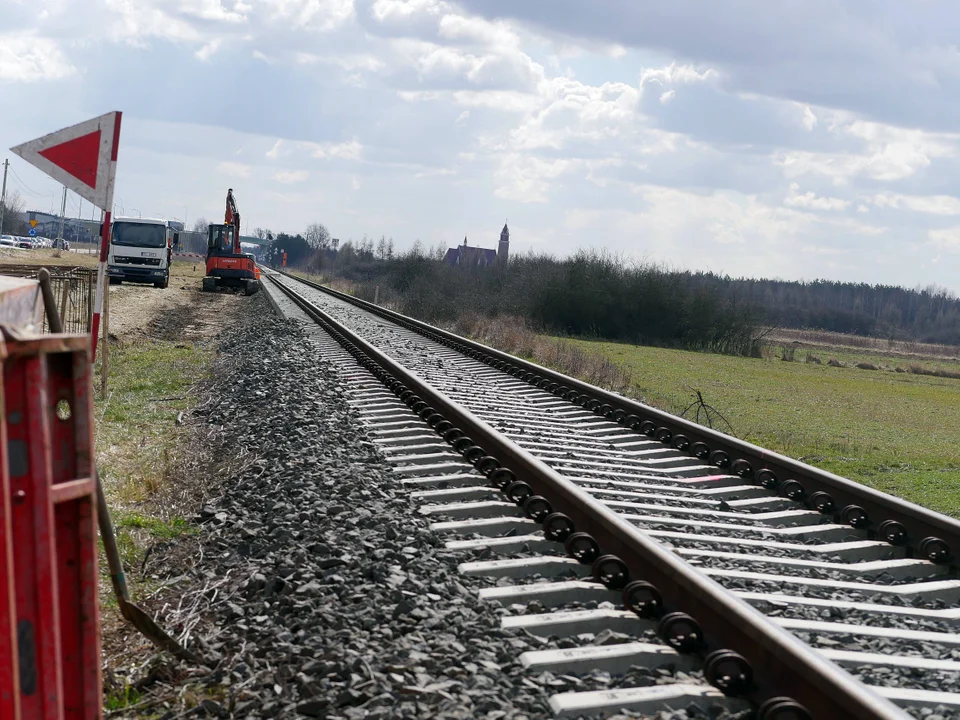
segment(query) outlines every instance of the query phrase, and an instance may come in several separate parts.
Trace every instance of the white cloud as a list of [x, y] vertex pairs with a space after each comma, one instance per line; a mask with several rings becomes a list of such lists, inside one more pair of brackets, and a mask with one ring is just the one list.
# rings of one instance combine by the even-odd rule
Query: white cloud
[[789, 206], [812, 210], [817, 210], [840, 211], [845, 209], [850, 206], [851, 202], [837, 198], [817, 196], [814, 192], [810, 191], [802, 194], [799, 191], [799, 183], [791, 183], [790, 188], [790, 194], [785, 198], [784, 203]]
[[491, 22], [477, 16], [467, 16], [453, 13], [443, 15], [439, 21], [438, 30], [440, 37], [451, 40], [504, 49], [511, 48], [517, 50], [520, 46], [520, 38], [509, 26], [502, 22]]
[[216, 174], [221, 177], [231, 178], [235, 177], [245, 179], [251, 178], [252, 170], [249, 165], [227, 161], [223, 161], [218, 164], [215, 169]]
[[623, 137], [626, 132], [635, 128], [639, 117], [638, 110], [639, 92], [637, 88], [621, 83], [605, 83], [599, 87], [587, 85], [569, 78], [554, 78], [540, 88], [541, 106], [511, 132], [512, 147], [530, 150], [540, 148], [562, 149], [571, 140], [582, 139], [594, 141]]
[[524, 53], [508, 48], [481, 48], [474, 52], [465, 50], [458, 46], [448, 46], [413, 38], [400, 38], [390, 42], [402, 62], [416, 72], [419, 82], [430, 85], [448, 85], [457, 81], [465, 81], [469, 85], [502, 89], [519, 89], [531, 92], [545, 76], [543, 67]]
[[338, 143], [326, 142], [320, 143], [308, 141], [294, 141], [278, 139], [266, 153], [266, 157], [272, 160], [290, 157], [302, 158], [305, 152], [314, 159], [329, 159], [333, 158], [349, 160], [360, 160], [364, 148], [358, 141], [354, 140]]
[[876, 207], [899, 209], [922, 213], [945, 216], [960, 215], [960, 198], [945, 195], [923, 196], [914, 196], [892, 193], [881, 193], [873, 196], [870, 200]]
[[808, 132], [812, 132], [817, 127], [817, 117], [809, 106], [805, 105], [803, 108], [803, 114], [801, 122], [803, 126]]
[[342, 143], [304, 143], [311, 153], [314, 158], [321, 159], [337, 158], [341, 159], [354, 160], [360, 159], [363, 148], [361, 144], [354, 140]]
[[659, 102], [662, 104], [666, 104], [674, 98], [676, 94], [676, 90], [672, 89], [667, 91], [660, 95]]
[[494, 194], [498, 197], [525, 203], [544, 203], [548, 202], [549, 181], [557, 178], [572, 166], [570, 161], [561, 159], [549, 161], [530, 156], [513, 153], [503, 157], [494, 178], [497, 185]]
[[274, 179], [278, 182], [284, 184], [293, 184], [306, 181], [309, 177], [309, 173], [304, 170], [298, 170], [296, 171], [279, 171], [274, 174]]
[[280, 154], [282, 150], [284, 144], [282, 139], [277, 139], [273, 145], [266, 153], [266, 157], [272, 159], [276, 159]]
[[146, 40], [150, 38], [160, 38], [178, 42], [204, 43], [209, 41], [209, 36], [189, 22], [150, 2], [138, 2], [134, 0], [104, 0], [105, 7], [108, 12], [101, 20], [109, 37], [115, 42], [122, 43], [142, 48], [147, 47]]
[[783, 168], [786, 177], [797, 177], [808, 174], [818, 174], [830, 177], [838, 185], [847, 183], [855, 177], [864, 177], [880, 181], [891, 182], [911, 177], [929, 166], [934, 160], [960, 157], [960, 135], [928, 132], [891, 126], [856, 118], [847, 113], [834, 112], [827, 116], [829, 133], [842, 138], [853, 138], [861, 144], [863, 149], [860, 153], [839, 152], [784, 151], [775, 155], [774, 162]]
[[639, 78], [639, 85], [642, 90], [645, 85], [652, 82], [662, 85], [699, 83], [717, 79], [718, 75], [716, 70], [709, 68], [702, 71], [697, 70], [694, 66], [685, 64], [681, 65], [674, 62], [662, 68], [646, 68], [641, 71]]
[[424, 15], [438, 17], [450, 9], [449, 5], [441, 0], [375, 0], [371, 10], [373, 17], [382, 23], [408, 20], [418, 15]]
[[255, 0], [259, 5], [270, 14], [271, 20], [288, 28], [295, 28], [323, 32], [330, 32], [342, 26], [355, 16], [354, 0]]
[[202, 46], [195, 54], [198, 59], [205, 62], [216, 53], [220, 46], [222, 41], [219, 39], [214, 39]]
[[245, 13], [249, 11], [250, 7], [238, 2], [234, 3], [234, 8], [229, 11], [221, 0], [180, 0], [179, 12], [207, 21], [234, 23], [241, 23], [247, 20]]
[[55, 41], [27, 33], [0, 34], [0, 81], [15, 82], [31, 82], [60, 79], [76, 74], [77, 70], [64, 55]]
[[928, 232], [929, 241], [925, 244], [952, 253], [960, 253], [960, 227], [953, 227], [949, 228], [935, 229]]

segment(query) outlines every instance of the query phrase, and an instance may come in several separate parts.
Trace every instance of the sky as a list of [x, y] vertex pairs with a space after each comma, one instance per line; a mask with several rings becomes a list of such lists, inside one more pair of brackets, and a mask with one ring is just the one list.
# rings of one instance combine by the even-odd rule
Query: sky
[[[505, 0], [0, 0], [0, 149], [109, 111], [123, 111], [115, 200], [118, 213], [218, 221], [228, 186], [234, 189], [246, 234], [259, 227], [294, 233], [320, 221], [340, 240], [387, 235], [400, 248], [463, 242], [494, 248], [504, 221], [509, 221], [512, 253], [528, 251], [566, 255], [586, 246], [678, 268], [747, 276], [960, 288], [960, 5], [942, 0]], [[9, 152], [9, 188], [20, 192], [30, 209], [59, 209], [60, 187]]]

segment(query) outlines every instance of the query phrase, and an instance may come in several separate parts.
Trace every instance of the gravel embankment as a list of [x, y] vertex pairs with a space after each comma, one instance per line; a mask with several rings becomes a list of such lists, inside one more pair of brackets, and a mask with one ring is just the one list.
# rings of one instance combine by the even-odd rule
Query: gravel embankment
[[[248, 326], [223, 335], [220, 363], [206, 400], [197, 413], [207, 428], [220, 428], [209, 448], [211, 458], [245, 468], [223, 483], [220, 496], [197, 512], [198, 532], [152, 553], [144, 570], [151, 581], [169, 584], [150, 604], [165, 625], [206, 658], [210, 667], [199, 669], [161, 657], [136, 670], [114, 670], [136, 688], [136, 706], [110, 717], [173, 717], [478, 718], [498, 719], [548, 717], [547, 698], [556, 691], [616, 687], [624, 682], [601, 673], [581, 678], [525, 674], [516, 660], [522, 651], [555, 645], [547, 640], [498, 628], [504, 608], [477, 602], [476, 588], [490, 583], [458, 575], [456, 565], [466, 557], [444, 549], [442, 539], [430, 533], [372, 443], [360, 433], [355, 415], [347, 408], [335, 369], [321, 361], [298, 324], [273, 317], [264, 308]], [[636, 671], [630, 680], [643, 685], [696, 680], [655, 671]], [[716, 708], [702, 713], [694, 709], [659, 714], [659, 719], [736, 717]], [[593, 641], [601, 643], [621, 640], [600, 634]]]

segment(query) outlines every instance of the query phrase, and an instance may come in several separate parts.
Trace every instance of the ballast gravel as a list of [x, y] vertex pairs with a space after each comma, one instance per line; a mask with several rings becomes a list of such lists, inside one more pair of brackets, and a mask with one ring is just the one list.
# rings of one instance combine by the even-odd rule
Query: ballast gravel
[[[207, 662], [202, 669], [158, 655], [138, 679], [139, 709], [110, 715], [136, 718], [138, 712], [166, 720], [182, 717], [263, 718], [483, 718], [489, 720], [550, 717], [547, 699], [557, 691], [623, 686], [628, 680], [644, 685], [697, 680], [697, 676], [637, 669], [625, 680], [600, 673], [579, 677], [524, 673], [517, 659], [522, 651], [557, 646], [556, 641], [499, 628], [505, 608], [477, 601], [477, 588], [489, 584], [457, 573], [464, 556], [444, 548], [443, 539], [430, 532], [375, 446], [362, 434], [355, 414], [348, 408], [337, 369], [323, 362], [298, 322], [279, 320], [263, 308], [248, 326], [227, 333], [220, 344], [221, 362], [196, 418], [214, 432], [210, 450], [215, 459], [245, 458], [244, 465], [196, 515], [197, 533], [151, 553], [144, 571], [153, 582], [167, 585], [151, 602], [172, 631]], [[652, 715], [659, 720], [690, 718], [747, 718], [717, 706], [703, 710], [695, 706]], [[602, 633], [584, 641], [602, 643], [619, 640]]]
[[[432, 350], [435, 344], [399, 328], [393, 328], [365, 312], [316, 292], [301, 288], [302, 292], [316, 298], [319, 303], [402, 363], [415, 368], [434, 384], [486, 418], [495, 426], [518, 439], [527, 438], [550, 444], [562, 444], [569, 431], [557, 427], [548, 433], [528, 432], [525, 427], [527, 415], [533, 418], [539, 412], [533, 407], [520, 408], [524, 417], [513, 419], [504, 416], [508, 403], [502, 408], [488, 402], [489, 393], [464, 397], [461, 391], [468, 371], [464, 363], [474, 362], [466, 358], [447, 357], [430, 363], [423, 363], [423, 357]], [[960, 687], [952, 674], [865, 667], [856, 671], [866, 682], [876, 684], [888, 683], [909, 687], [922, 687], [952, 690]], [[795, 586], [789, 592], [810, 597], [871, 602], [909, 607], [940, 608], [945, 606], [937, 597], [902, 598], [891, 594]], [[738, 520], [744, 527], [742, 531], [725, 528], [705, 528], [693, 521], [687, 529], [682, 524], [640, 520], [639, 525], [651, 528], [730, 537], [783, 539], [771, 528], [768, 532], [749, 517], [752, 513], [744, 511]], [[822, 568], [791, 568], [789, 575], [826, 580], [852, 580], [879, 585], [895, 585], [907, 582], [881, 573], [873, 577], [852, 577], [841, 571]], [[732, 589], [772, 592], [784, 592], [778, 583], [725, 577], [721, 582]], [[797, 551], [779, 550], [763, 554], [811, 559], [824, 559], [820, 555], [802, 550], [804, 544], [816, 544], [814, 524], [808, 539], [796, 539]], [[760, 568], [756, 564], [710, 558], [709, 567], [757, 572]], [[849, 643], [849, 649], [893, 651], [898, 645], [872, 641]], [[902, 647], [902, 654], [951, 657], [951, 651], [930, 652], [929, 647]], [[660, 503], [677, 508], [703, 508], [680, 497]], [[938, 708], [932, 717], [956, 717], [960, 715]], [[911, 708], [911, 713], [919, 717], [931, 715], [932, 710]], [[863, 536], [851, 530], [847, 539], [858, 540]], [[550, 647], [563, 647], [566, 641], [550, 642]], [[680, 520], [685, 513], [675, 512], [670, 515]], [[935, 577], [920, 577], [918, 581], [935, 580]], [[517, 584], [524, 584], [530, 580], [512, 580]], [[825, 517], [819, 520], [819, 524], [831, 522]], [[835, 562], [843, 562], [842, 558], [829, 558]], [[570, 457], [580, 457], [586, 453], [581, 452]], [[779, 574], [771, 567], [769, 574]], [[545, 414], [543, 421], [551, 423]], [[523, 609], [511, 608], [512, 613]], [[561, 462], [547, 459], [547, 463]], [[590, 690], [597, 686], [590, 682]], [[470, 382], [480, 382], [471, 377]], [[507, 584], [502, 580], [495, 584]]]

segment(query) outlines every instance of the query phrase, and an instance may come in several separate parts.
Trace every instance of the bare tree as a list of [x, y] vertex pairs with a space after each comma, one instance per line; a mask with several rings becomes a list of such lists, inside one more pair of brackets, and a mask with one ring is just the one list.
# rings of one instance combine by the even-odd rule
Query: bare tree
[[312, 223], [305, 229], [304, 236], [309, 246], [315, 249], [325, 250], [329, 247], [331, 236], [327, 228], [323, 225], [319, 223]]
[[376, 252], [377, 257], [381, 260], [385, 260], [387, 255], [387, 242], [385, 236], [382, 235], [380, 239], [377, 241]]
[[261, 240], [266, 239], [267, 231], [260, 227], [258, 227], [253, 230], [254, 236]]
[[386, 258], [392, 260], [394, 256], [394, 242], [392, 237], [387, 241], [386, 254]]
[[4, 234], [20, 235], [24, 235], [29, 232], [29, 228], [24, 211], [25, 205], [20, 195], [17, 191], [13, 191], [7, 194], [4, 204], [0, 202], [0, 210], [3, 220], [2, 226]]
[[206, 218], [201, 217], [196, 219], [193, 225], [193, 232], [197, 232], [206, 235], [207, 233], [209, 222]]

